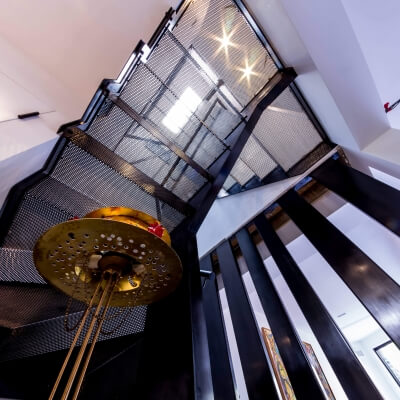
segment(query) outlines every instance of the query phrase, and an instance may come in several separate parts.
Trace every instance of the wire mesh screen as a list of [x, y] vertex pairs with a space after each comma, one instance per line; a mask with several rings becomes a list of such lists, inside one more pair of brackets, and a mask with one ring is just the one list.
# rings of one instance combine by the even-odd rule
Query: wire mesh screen
[[[4, 282], [16, 282], [28, 284], [43, 284], [43, 288], [47, 288], [43, 279], [37, 272], [33, 262], [32, 250], [36, 241], [46, 230], [59, 223], [75, 217], [81, 217], [93, 210], [103, 206], [125, 206], [138, 209], [158, 217], [167, 229], [171, 230], [183, 220], [184, 215], [151, 195], [144, 190], [74, 144], [69, 143], [63, 151], [60, 158], [51, 174], [37, 183], [26, 192], [14, 216], [11, 226], [0, 250], [0, 280]], [[47, 332], [46, 324], [27, 329], [17, 342], [8, 343], [4, 354], [19, 354], [32, 355], [42, 351], [51, 351], [67, 347], [69, 337], [64, 337], [62, 330]], [[26, 320], [21, 310], [22, 303], [28, 312], [39, 321], [49, 317], [51, 310], [55, 311], [54, 318], [64, 314], [63, 307], [55, 309], [46, 297], [35, 297], [35, 293], [25, 287], [12, 287], [13, 295], [19, 301], [9, 302], [16, 311], [11, 314], [3, 310], [0, 314], [4, 326], [10, 315], [14, 324], [19, 325]], [[57, 333], [62, 339], [54, 340], [54, 345], [49, 345], [45, 338]], [[132, 322], [132, 329], [128, 328], [129, 333], [133, 333], [142, 327]], [[29, 353], [28, 349], [36, 339], [38, 341]], [[0, 287], [0, 297], [4, 294], [5, 288]], [[28, 334], [33, 336], [29, 338], [29, 345], [22, 342], [28, 339]], [[126, 334], [121, 329], [119, 334]], [[35, 305], [31, 305], [33, 298]], [[146, 313], [144, 308], [141, 313]], [[57, 340], [61, 341], [58, 345]]]
[[323, 140], [313, 125], [290, 89], [286, 89], [264, 112], [254, 130], [253, 133], [268, 150], [271, 155], [285, 171], [289, 170], [295, 164], [317, 146]]
[[255, 176], [260, 179], [264, 178], [279, 165], [286, 172], [290, 171], [291, 176], [301, 173], [310, 167], [331, 148], [328, 144], [323, 145], [321, 136], [308, 117], [302, 106], [289, 87], [265, 110], [259, 120], [232, 171], [229, 180], [224, 183], [224, 189], [229, 190], [236, 182], [242, 186]]
[[[64, 316], [57, 317], [32, 323], [14, 329], [13, 334], [6, 339], [0, 346], [0, 362], [15, 359], [33, 356], [49, 352], [61, 350], [69, 348], [74, 336], [75, 331], [65, 331], [65, 325]], [[143, 332], [145, 324], [147, 307], [145, 306], [132, 307], [134, 308], [121, 309], [113, 307], [109, 309], [106, 315], [102, 330], [105, 334], [100, 334], [98, 341], [110, 339], [121, 336]], [[72, 327], [78, 323], [82, 315], [83, 311], [79, 311], [71, 314], [68, 318], [68, 324]], [[77, 342], [78, 347], [82, 344], [83, 334]], [[88, 330], [88, 322], [83, 329], [84, 333]]]
[[[141, 60], [134, 67], [117, 100], [113, 97], [106, 100], [89, 126], [86, 133], [111, 150], [120, 162], [120, 157], [186, 203], [206, 184], [205, 171], [225, 152], [230, 150], [225, 141], [242, 120], [242, 110], [278, 70], [271, 58], [232, 0], [203, 0], [191, 2], [173, 30], [164, 32], [148, 60]], [[0, 324], [14, 330], [0, 350], [2, 360], [31, 356], [69, 347], [73, 333], [65, 333], [63, 320], [65, 296], [48, 287], [36, 270], [32, 256], [32, 250], [37, 238], [52, 226], [75, 217], [81, 217], [93, 210], [105, 206], [125, 206], [143, 211], [157, 218], [170, 232], [186, 218], [182, 213], [159, 199], [143, 185], [126, 178], [123, 171], [111, 168], [112, 163], [103, 162], [78, 145], [70, 142], [58, 156], [53, 171], [25, 191], [0, 250], [0, 303], [10, 305], [10, 309], [0, 308]], [[291, 92], [286, 91], [266, 110], [224, 185], [227, 190], [236, 183], [244, 185], [255, 176], [262, 179], [279, 164], [287, 171], [322, 141]], [[103, 328], [111, 334], [102, 336], [100, 340], [143, 331], [147, 307], [135, 307], [126, 315], [115, 309], [110, 310], [109, 316], [115, 313], [121, 317], [108, 319]], [[71, 314], [71, 324], [78, 321], [82, 313], [79, 307]], [[121, 318], [125, 318], [121, 329], [114, 330]], [[10, 300], [11, 293], [19, 300], [13, 303]], [[199, 164], [192, 163], [185, 156]]]
[[[196, 63], [190, 54], [168, 30], [161, 39], [148, 61], [139, 63], [122, 92], [120, 98], [141, 117], [141, 121], [137, 121], [109, 101], [105, 102], [97, 117], [88, 130], [89, 134], [133, 165], [184, 200], [188, 200], [205, 184], [205, 179], [184, 162], [169, 148], [161, 143], [148, 129], [148, 125], [174, 144], [206, 170], [227, 148], [223, 140], [234, 129], [240, 120], [241, 115], [229, 106], [215, 84]], [[178, 121], [183, 118], [182, 123]]]
[[193, 1], [174, 31], [174, 36], [187, 48], [193, 48], [205, 61], [209, 67], [225, 84], [243, 107], [249, 102], [260, 89], [264, 86], [277, 70], [277, 68], [269, 55], [248, 24], [243, 15], [232, 1], [226, 0]]

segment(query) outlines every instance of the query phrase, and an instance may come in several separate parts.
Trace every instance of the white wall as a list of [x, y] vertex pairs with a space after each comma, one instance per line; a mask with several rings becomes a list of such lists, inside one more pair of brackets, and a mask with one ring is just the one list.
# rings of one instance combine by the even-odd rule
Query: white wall
[[385, 343], [390, 339], [380, 330], [376, 330], [369, 335], [356, 342], [352, 343], [352, 345], [360, 361], [370, 376], [374, 377], [374, 382], [383, 395], [385, 400], [398, 399], [400, 398], [400, 388], [373, 349]]

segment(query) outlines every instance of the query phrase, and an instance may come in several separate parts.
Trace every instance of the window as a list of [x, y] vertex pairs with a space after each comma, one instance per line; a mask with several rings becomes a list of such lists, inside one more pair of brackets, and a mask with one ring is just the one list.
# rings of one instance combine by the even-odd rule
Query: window
[[187, 87], [180, 97], [172, 107], [162, 121], [162, 122], [171, 132], [175, 134], [179, 134], [181, 130], [185, 125], [188, 121], [190, 117], [195, 111], [202, 101], [202, 100], [191, 87]]
[[385, 366], [389, 371], [399, 386], [400, 386], [400, 351], [397, 347], [393, 342], [387, 342], [374, 349], [376, 353]]

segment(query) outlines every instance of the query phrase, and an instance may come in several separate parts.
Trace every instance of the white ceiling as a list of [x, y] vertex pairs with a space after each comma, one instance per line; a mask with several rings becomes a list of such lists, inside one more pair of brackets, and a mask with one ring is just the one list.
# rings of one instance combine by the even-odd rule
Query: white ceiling
[[[56, 109], [71, 118], [77, 119], [82, 115], [99, 84], [103, 78], [116, 78], [131, 53], [140, 39], [148, 40], [169, 7], [177, 4], [179, 0], [151, 0], [143, 1], [121, 0], [117, 2], [111, 2], [107, 0], [42, 0], [38, 3], [27, 0], [2, 0], [0, 18], [0, 38], [6, 41], [35, 65], [55, 80], [68, 95], [61, 103], [59, 98], [66, 94], [52, 92], [52, 97], [47, 103], [51, 108], [57, 105]], [[3, 58], [0, 62], [0, 71], [4, 70], [7, 61]]]

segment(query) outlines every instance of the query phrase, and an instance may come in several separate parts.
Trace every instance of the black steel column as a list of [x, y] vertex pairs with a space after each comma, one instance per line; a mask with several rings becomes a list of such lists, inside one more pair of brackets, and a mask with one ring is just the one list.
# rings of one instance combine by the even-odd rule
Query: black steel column
[[183, 275], [181, 283], [175, 292], [155, 303], [149, 305], [141, 359], [138, 371], [138, 380], [139, 390], [135, 394], [138, 399], [153, 399], [174, 400], [178, 399], [209, 400], [213, 398], [213, 391], [206, 326], [202, 303], [200, 272], [195, 236], [189, 233], [178, 237], [173, 231], [171, 235], [173, 248], [177, 251], [183, 265]]
[[235, 235], [253, 281], [264, 311], [270, 325], [272, 332], [295, 393], [299, 399], [311, 399], [316, 400], [325, 398], [313, 372], [306, 356], [300, 339], [297, 335], [287, 315], [284, 307], [282, 303], [261, 257], [246, 228], [244, 228]]
[[256, 227], [295, 298], [320, 344], [349, 399], [354, 400], [366, 399], [371, 400], [382, 399], [337, 326], [315, 292], [266, 218], [261, 214], [254, 220]]
[[216, 252], [218, 257], [219, 265], [222, 275], [238, 348], [244, 376], [249, 397], [252, 400], [278, 399], [273, 380], [262, 344], [258, 326], [253, 316], [252, 311], [236, 260], [232, 251], [229, 241], [226, 241], [217, 248]]
[[335, 192], [398, 235], [400, 235], [400, 191], [397, 190], [375, 179], [337, 161], [330, 159], [310, 174], [312, 177], [331, 190]]
[[215, 275], [212, 271], [212, 264], [210, 255], [206, 255], [200, 262], [200, 269], [211, 272], [209, 278], [205, 281], [203, 289], [203, 303], [206, 321], [211, 367], [211, 372], [212, 376], [215, 400], [236, 399], [235, 388], [229, 354], [229, 350], [226, 337], [223, 318], [218, 293]]
[[394, 342], [400, 348], [400, 287], [374, 262], [311, 205], [297, 194], [294, 190], [290, 190], [278, 201], [290, 217], [352, 291]]
[[188, 285], [188, 300], [190, 307], [191, 334], [192, 342], [192, 349], [194, 381], [195, 397], [196, 400], [208, 400], [213, 398], [213, 390], [209, 350], [205, 315], [203, 305], [200, 269], [197, 247], [196, 236], [187, 232], [185, 236], [172, 234], [173, 247], [180, 256], [184, 270], [187, 275], [187, 282], [182, 282]]

